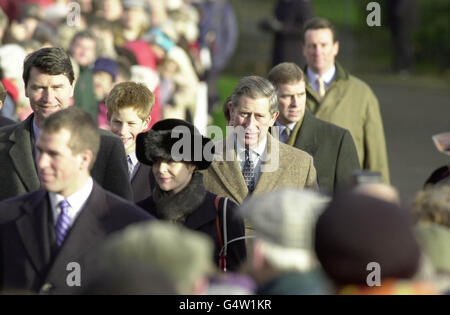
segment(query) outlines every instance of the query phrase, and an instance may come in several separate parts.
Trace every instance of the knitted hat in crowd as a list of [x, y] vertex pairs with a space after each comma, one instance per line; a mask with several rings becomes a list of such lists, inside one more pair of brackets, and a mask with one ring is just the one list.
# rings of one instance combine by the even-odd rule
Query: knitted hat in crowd
[[92, 70], [94, 73], [99, 71], [103, 71], [110, 74], [112, 77], [114, 81], [117, 75], [118, 67], [117, 63], [113, 60], [109, 58], [99, 57], [101, 58], [96, 59]]
[[136, 155], [139, 161], [144, 164], [152, 165], [154, 160], [158, 158], [174, 161], [181, 161], [195, 164], [199, 170], [207, 169], [213, 160], [214, 152], [214, 145], [211, 139], [202, 136], [195, 126], [183, 120], [177, 119], [166, 119], [157, 122], [149, 131], [138, 134], [136, 141]]
[[318, 219], [315, 234], [315, 248], [317, 256], [327, 274], [338, 284], [342, 285], [349, 284], [366, 284], [366, 280], [372, 269], [367, 270], [369, 263], [374, 262], [379, 264], [381, 273], [381, 279], [392, 278], [411, 278], [416, 272], [419, 265], [420, 251], [419, 246], [413, 234], [412, 224], [412, 218], [407, 210], [401, 208], [394, 204], [355, 193], [345, 193], [336, 196]]

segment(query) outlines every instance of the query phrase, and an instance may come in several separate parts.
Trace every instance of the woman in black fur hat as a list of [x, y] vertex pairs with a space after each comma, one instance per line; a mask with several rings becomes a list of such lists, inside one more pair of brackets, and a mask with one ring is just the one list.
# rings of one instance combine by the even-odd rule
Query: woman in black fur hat
[[[136, 156], [140, 162], [151, 166], [157, 184], [152, 193], [147, 199], [140, 201], [138, 205], [160, 219], [168, 220], [207, 234], [211, 236], [215, 244], [215, 259], [221, 269], [236, 270], [246, 257], [245, 240], [239, 240], [229, 243], [233, 239], [244, 236], [245, 232], [243, 219], [235, 213], [238, 205], [227, 199], [226, 214], [226, 222], [224, 218], [224, 205], [225, 199], [205, 190], [203, 183], [203, 175], [197, 170], [203, 170], [209, 167], [213, 158], [214, 146], [211, 139], [202, 136], [195, 126], [185, 121], [176, 119], [166, 119], [157, 122], [150, 131], [137, 135]], [[222, 249], [224, 242], [224, 227], [226, 231], [228, 244], [225, 255], [220, 257], [219, 253], [224, 254]]]

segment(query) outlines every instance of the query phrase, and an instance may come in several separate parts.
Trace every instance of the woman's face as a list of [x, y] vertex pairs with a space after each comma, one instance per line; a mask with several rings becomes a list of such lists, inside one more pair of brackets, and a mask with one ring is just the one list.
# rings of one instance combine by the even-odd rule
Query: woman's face
[[159, 159], [153, 162], [152, 169], [154, 176], [161, 190], [166, 191], [172, 191], [175, 193], [177, 193], [184, 189], [189, 183], [192, 177], [192, 175], [195, 169], [195, 165], [193, 164], [182, 162], [178, 162], [161, 159]]

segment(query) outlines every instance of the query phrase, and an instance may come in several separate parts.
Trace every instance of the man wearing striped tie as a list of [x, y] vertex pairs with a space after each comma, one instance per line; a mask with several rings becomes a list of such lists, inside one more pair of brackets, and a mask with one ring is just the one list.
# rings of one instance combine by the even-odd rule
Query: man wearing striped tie
[[[37, 165], [41, 189], [27, 194], [0, 202], [0, 262], [1, 270], [0, 277], [3, 292], [63, 294], [76, 293], [80, 286], [89, 281], [89, 276], [95, 266], [95, 252], [108, 235], [136, 222], [152, 219], [150, 215], [133, 204], [105, 190], [91, 178], [90, 172], [100, 147], [100, 135], [98, 129], [88, 113], [76, 107], [71, 107], [51, 114], [43, 123], [37, 143]], [[70, 274], [74, 265], [78, 274]]]

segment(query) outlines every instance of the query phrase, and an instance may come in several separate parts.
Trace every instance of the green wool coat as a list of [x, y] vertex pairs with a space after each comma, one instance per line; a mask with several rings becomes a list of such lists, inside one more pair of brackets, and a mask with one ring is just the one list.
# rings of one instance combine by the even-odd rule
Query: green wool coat
[[390, 183], [388, 162], [386, 145], [381, 115], [378, 100], [368, 85], [359, 79], [351, 75], [338, 63], [336, 63], [336, 75], [334, 80], [329, 86], [322, 101], [308, 81], [306, 84], [306, 91], [307, 95], [306, 106], [311, 113], [318, 118], [335, 124], [350, 131], [356, 146], [361, 167], [368, 170], [381, 172], [383, 181], [388, 184]]

